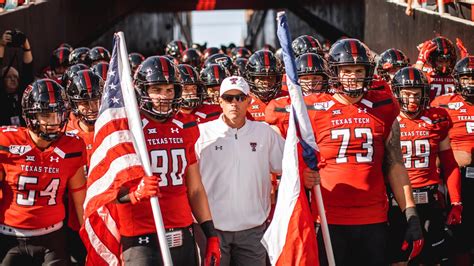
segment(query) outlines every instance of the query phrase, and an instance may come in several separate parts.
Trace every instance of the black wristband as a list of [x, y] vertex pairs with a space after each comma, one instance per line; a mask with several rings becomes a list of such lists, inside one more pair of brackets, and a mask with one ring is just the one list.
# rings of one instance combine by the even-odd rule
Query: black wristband
[[208, 220], [200, 224], [201, 227], [206, 237], [208, 238], [217, 236], [217, 232], [216, 231], [212, 220]]
[[23, 51], [26, 52], [31, 51], [31, 49], [27, 49], [23, 48]]

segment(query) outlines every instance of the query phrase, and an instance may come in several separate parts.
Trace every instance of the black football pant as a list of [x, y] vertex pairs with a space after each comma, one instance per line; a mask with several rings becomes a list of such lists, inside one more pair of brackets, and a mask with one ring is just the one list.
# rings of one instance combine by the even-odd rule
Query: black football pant
[[[124, 265], [143, 266], [148, 266], [163, 265], [158, 239], [156, 233], [152, 234], [148, 234], [139, 236], [128, 237], [122, 236], [121, 239]], [[190, 227], [178, 229], [183, 231], [183, 242], [182, 246], [170, 248], [171, 257], [174, 266], [198, 266], [197, 258], [196, 247], [192, 229], [192, 226], [188, 226]]]
[[[328, 225], [336, 266], [354, 265], [377, 266], [388, 265], [386, 252], [388, 233], [386, 223], [376, 223], [378, 224], [356, 225]], [[319, 228], [317, 233], [319, 260], [321, 266], [326, 266], [328, 263], [321, 228]]]
[[0, 265], [5, 266], [30, 265], [34, 266], [39, 265], [69, 265], [70, 259], [67, 253], [67, 246], [65, 229], [64, 227], [56, 231], [45, 235], [30, 237], [19, 237], [0, 234]]

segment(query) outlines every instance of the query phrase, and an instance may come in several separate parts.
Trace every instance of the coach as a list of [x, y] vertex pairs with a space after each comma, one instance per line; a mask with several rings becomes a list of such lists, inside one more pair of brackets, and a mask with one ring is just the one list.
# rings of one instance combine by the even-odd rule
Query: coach
[[284, 140], [266, 123], [246, 120], [246, 112], [251, 100], [249, 96], [249, 87], [247, 83], [242, 77], [233, 76], [225, 78], [221, 85], [219, 101], [223, 114], [216, 120], [199, 125], [200, 135], [195, 148], [198, 157], [203, 183], [207, 192], [212, 215], [221, 243], [221, 265], [229, 265], [232, 261], [232, 265], [265, 265], [266, 253], [260, 241], [266, 228], [265, 222], [270, 212], [270, 195], [272, 187], [270, 173], [281, 173]]

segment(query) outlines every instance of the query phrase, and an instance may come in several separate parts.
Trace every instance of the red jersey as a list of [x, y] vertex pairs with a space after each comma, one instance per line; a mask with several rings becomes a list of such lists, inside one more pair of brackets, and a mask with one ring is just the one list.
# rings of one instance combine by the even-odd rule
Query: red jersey
[[[79, 124], [79, 120], [71, 113], [68, 124], [66, 129], [68, 133], [77, 135], [83, 140], [86, 146], [87, 160], [86, 169], [86, 173], [88, 173], [90, 163], [90, 159], [92, 154], [92, 147], [94, 139], [94, 132], [87, 132], [83, 131]], [[72, 201], [72, 197], [69, 192], [68, 209], [68, 220], [67, 222], [69, 227], [77, 232], [80, 228], [80, 224], [76, 214], [74, 202]]]
[[468, 103], [460, 94], [450, 94], [437, 97], [431, 104], [432, 106], [444, 108], [449, 114], [453, 124], [453, 126], [449, 133], [452, 149], [457, 150], [465, 151], [471, 154], [474, 152], [474, 105]]
[[452, 127], [452, 123], [447, 112], [440, 108], [428, 108], [422, 112], [418, 118], [412, 119], [406, 118], [399, 114], [398, 120], [400, 124], [400, 134], [401, 146], [405, 165], [413, 188], [419, 188], [431, 185], [435, 185], [440, 183], [440, 178], [436, 162], [438, 155], [440, 142], [444, 140], [448, 135], [448, 131]]
[[4, 198], [0, 202], [0, 223], [20, 229], [36, 229], [45, 228], [61, 221], [65, 218], [65, 208], [63, 202], [63, 196], [69, 181], [79, 169], [84, 167], [86, 160], [85, 144], [78, 136], [66, 134], [62, 136], [42, 152], [30, 138], [27, 128], [17, 127], [1, 127], [0, 132], [0, 170], [5, 173], [2, 189]]
[[182, 112], [177, 113], [179, 118], [182, 115], [186, 116], [187, 115], [192, 115], [197, 123], [203, 123], [214, 120], [218, 118], [222, 112], [222, 108], [218, 105], [217, 104], [203, 103], [198, 107], [194, 109], [193, 110], [190, 114], [186, 114]]
[[447, 94], [451, 94], [455, 92], [455, 80], [453, 76], [451, 75], [441, 76], [434, 74], [435, 73], [431, 71], [426, 74], [428, 81], [430, 85], [430, 100], [433, 101], [436, 97]]
[[[161, 180], [159, 184], [162, 196], [159, 201], [165, 228], [170, 228], [185, 227], [191, 225], [193, 221], [192, 213], [187, 194], [186, 179], [186, 173], [189, 166], [197, 162], [194, 149], [195, 140], [198, 133], [197, 123], [191, 119], [186, 120], [182, 119], [171, 118], [163, 123], [152, 121], [142, 115], [143, 129], [146, 143], [150, 158], [152, 173], [158, 176]], [[131, 203], [125, 204], [117, 204], [117, 209], [120, 216], [120, 234], [126, 236], [136, 236], [156, 232], [150, 201], [142, 201], [133, 206]], [[141, 180], [136, 180], [136, 185]]]
[[87, 159], [87, 165], [91, 164], [90, 163], [90, 159], [92, 154], [92, 147], [94, 139], [94, 132], [87, 132], [83, 130], [82, 129], [79, 124], [80, 120], [75, 117], [72, 118], [71, 117], [67, 125], [67, 132], [77, 135], [83, 139], [86, 145]]
[[370, 90], [382, 90], [387, 92], [388, 93], [393, 93], [389, 84], [384, 80], [380, 77], [376, 75], [375, 74], [371, 83]]
[[264, 116], [265, 120], [268, 124], [273, 125], [277, 127], [284, 138], [286, 138], [286, 134], [288, 129], [289, 123], [289, 113], [291, 106], [291, 100], [289, 96], [285, 96], [270, 101], [266, 107]]
[[[251, 115], [252, 119], [250, 120], [259, 121], [265, 121], [265, 111], [268, 104], [269, 103], [265, 103], [261, 100], [255, 96], [251, 94], [250, 97], [251, 97], [251, 101], [250, 105], [247, 110], [247, 113]], [[288, 91], [280, 91], [280, 92], [275, 99], [280, 98], [285, 96], [289, 96]]]
[[320, 169], [322, 192], [325, 203], [328, 224], [354, 225], [386, 222], [387, 218], [388, 203], [382, 166], [385, 150], [385, 141], [391, 131], [392, 124], [398, 115], [400, 110], [397, 102], [393, 99], [392, 95], [383, 90], [369, 90], [363, 98], [357, 103], [346, 105], [339, 102], [331, 94], [314, 94], [313, 105], [308, 107], [308, 113], [310, 117], [318, 146], [320, 150]]

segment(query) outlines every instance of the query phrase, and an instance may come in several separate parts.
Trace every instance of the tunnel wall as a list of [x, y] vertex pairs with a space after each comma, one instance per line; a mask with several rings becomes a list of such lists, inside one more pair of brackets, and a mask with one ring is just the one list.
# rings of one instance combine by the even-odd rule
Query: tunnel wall
[[454, 42], [457, 37], [461, 38], [469, 51], [474, 52], [474, 25], [472, 22], [464, 23], [447, 18], [446, 16], [442, 17], [436, 14], [431, 14], [416, 10], [413, 17], [406, 16], [404, 12], [406, 7], [380, 0], [365, 0], [365, 13], [367, 14], [364, 29], [364, 40], [370, 48], [379, 53], [391, 47], [397, 48], [405, 52], [413, 63], [416, 61], [418, 53], [416, 46], [424, 41], [435, 37], [435, 34], [440, 34], [447, 37]]

